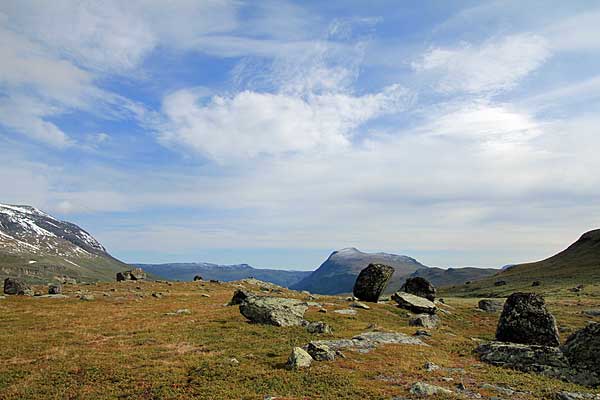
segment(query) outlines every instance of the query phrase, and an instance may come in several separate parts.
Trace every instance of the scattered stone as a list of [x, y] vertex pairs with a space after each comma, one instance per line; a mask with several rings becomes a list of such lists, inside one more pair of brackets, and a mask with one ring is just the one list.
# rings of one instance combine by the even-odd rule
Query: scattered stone
[[238, 305], [243, 303], [247, 299], [252, 296], [253, 296], [253, 294], [243, 289], [237, 289], [234, 293], [232, 297], [232, 298], [228, 304], [231, 305]]
[[415, 317], [409, 320], [409, 326], [417, 326], [426, 328], [431, 329], [436, 328], [438, 324], [440, 319], [437, 315], [424, 314], [420, 314]]
[[595, 317], [600, 317], [600, 309], [594, 309], [590, 310], [587, 310], [583, 311], [583, 314], [588, 316]]
[[435, 304], [429, 300], [409, 293], [403, 292], [397, 292], [392, 295], [392, 299], [398, 303], [399, 307], [403, 308], [416, 313], [420, 313], [435, 314], [436, 310]]
[[89, 294], [82, 294], [79, 299], [82, 301], [91, 301], [95, 300], [95, 297], [93, 295]]
[[569, 361], [571, 366], [578, 370], [587, 371], [596, 376], [596, 381], [600, 383], [600, 323], [590, 323], [585, 327], [569, 336], [562, 349], [565, 355]]
[[68, 296], [61, 294], [49, 294], [45, 295], [35, 296], [35, 298], [42, 298], [59, 299], [63, 299], [68, 298]]
[[425, 330], [417, 330], [414, 335], [415, 336], [423, 336], [430, 337], [432, 336], [431, 333]]
[[353, 293], [359, 300], [373, 302], [377, 302], [387, 286], [394, 272], [394, 268], [393, 267], [381, 264], [370, 264], [361, 271], [357, 278], [353, 289]]
[[445, 395], [449, 395], [453, 393], [452, 391], [439, 386], [429, 384], [422, 382], [417, 382], [412, 385], [410, 389], [410, 393], [419, 396], [424, 396]]
[[58, 284], [50, 284], [48, 287], [48, 294], [52, 295], [61, 294], [62, 292], [62, 285]]
[[208, 282], [212, 283], [216, 283], [218, 284], [222, 283], [218, 280], [212, 279]]
[[430, 362], [426, 362], [423, 368], [428, 372], [432, 372], [440, 369], [440, 367], [434, 363]]
[[322, 308], [317, 311], [321, 313], [326, 313], [328, 312], [327, 309]]
[[193, 279], [193, 281], [201, 281], [204, 279], [199, 275], [195, 275]]
[[494, 282], [494, 286], [503, 286], [507, 284], [507, 282], [503, 280], [499, 280]]
[[155, 298], [158, 298], [159, 299], [163, 297], [163, 294], [159, 292], [153, 292], [151, 296]]
[[212, 297], [210, 295], [205, 293], [201, 293], [202, 294], [199, 296], [203, 297], [208, 298]]
[[336, 352], [327, 345], [323, 343], [315, 342], [311, 342], [306, 346], [306, 350], [314, 360], [319, 361], [331, 361], [335, 360]]
[[191, 313], [192, 312], [188, 309], [179, 309], [174, 312], [169, 312], [164, 314], [167, 315], [172, 316], [175, 315], [190, 315]]
[[327, 324], [321, 321], [316, 321], [318, 322], [310, 322], [306, 327], [306, 328], [309, 333], [316, 334], [328, 334], [332, 333], [331, 327]]
[[286, 365], [286, 369], [295, 370], [302, 368], [309, 368], [313, 360], [309, 353], [303, 349], [299, 347], [294, 347], [291, 353], [288, 358]]
[[236, 365], [236, 366], [240, 364], [240, 362], [235, 358], [233, 357], [228, 360], [230, 365]]
[[494, 385], [486, 383], [485, 383], [480, 386], [481, 389], [494, 391], [498, 393], [500, 393], [507, 396], [512, 396], [515, 394], [515, 390], [509, 387], [506, 387]]
[[558, 395], [556, 396], [557, 400], [600, 400], [600, 394], [569, 392], [563, 391], [556, 394]]
[[258, 323], [269, 324], [277, 326], [296, 326], [302, 323], [304, 314], [308, 307], [305, 303], [295, 299], [268, 297], [264, 297], [250, 296], [239, 306], [241, 314], [253, 322]]
[[370, 307], [363, 303], [359, 302], [353, 302], [354, 303], [350, 304], [350, 307], [363, 309], [368, 310], [370, 309]]
[[338, 314], [347, 315], [356, 315], [357, 313], [357, 311], [353, 309], [340, 309], [338, 310], [334, 310], [333, 312]]
[[500, 341], [516, 343], [549, 346], [558, 346], [560, 343], [559, 338], [559, 334], [554, 316], [546, 309], [544, 298], [540, 295], [532, 293], [514, 293], [507, 298], [502, 314], [499, 320], [496, 333], [496, 339]]
[[478, 308], [481, 310], [488, 312], [496, 312], [502, 310], [504, 302], [500, 300], [488, 299], [481, 299], [478, 303]]
[[541, 281], [537, 280], [535, 281], [533, 281], [531, 286], [534, 287], [540, 286], [541, 285]]
[[411, 277], [413, 278], [408, 278], [402, 286], [400, 290], [417, 296], [425, 298], [433, 302], [435, 299], [436, 290], [434, 286], [426, 279], [422, 277]]
[[31, 288], [23, 281], [19, 279], [15, 278], [6, 278], [4, 281], [4, 294], [13, 295], [18, 295], [33, 296], [33, 292]]
[[147, 274], [145, 272], [142, 268], [134, 268], [134, 269], [117, 273], [116, 276], [116, 280], [119, 281], [133, 281], [144, 280], [147, 278]]

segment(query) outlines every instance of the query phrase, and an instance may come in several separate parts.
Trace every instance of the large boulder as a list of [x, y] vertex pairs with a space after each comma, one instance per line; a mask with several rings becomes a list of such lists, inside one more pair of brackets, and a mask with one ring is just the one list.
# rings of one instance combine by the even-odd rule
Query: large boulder
[[302, 368], [309, 368], [313, 360], [309, 353], [308, 353], [303, 349], [299, 347], [294, 347], [291, 353], [288, 358], [286, 365], [286, 369], [295, 370]]
[[418, 313], [435, 314], [436, 310], [435, 304], [425, 298], [414, 295], [409, 293], [403, 292], [397, 292], [392, 295], [392, 299], [397, 302], [399, 307], [406, 309], [413, 312]]
[[438, 325], [440, 320], [437, 315], [424, 314], [420, 314], [409, 320], [409, 326], [413, 326], [422, 327], [430, 329], [436, 328]]
[[240, 311], [243, 316], [253, 322], [278, 326], [294, 326], [301, 325], [303, 321], [303, 317], [308, 307], [307, 303], [295, 299], [271, 297], [267, 296], [261, 297], [251, 296], [239, 305]]
[[248, 298], [253, 296], [254, 295], [250, 292], [246, 290], [242, 289], [237, 289], [234, 293], [228, 305], [237, 305], [241, 304], [248, 299]]
[[600, 323], [590, 323], [589, 325], [569, 336], [563, 347], [563, 352], [573, 367], [580, 370], [586, 370], [600, 378]]
[[119, 281], [124, 281], [131, 280], [133, 281], [144, 280], [148, 277], [147, 276], [146, 272], [141, 268], [134, 268], [134, 269], [117, 273], [116, 276], [116, 280]]
[[530, 293], [513, 293], [506, 301], [498, 323], [496, 334], [496, 340], [504, 342], [520, 343], [525, 344], [548, 346], [560, 346], [559, 334], [554, 316], [546, 309], [544, 298], [538, 294]]
[[413, 277], [407, 279], [405, 283], [402, 286], [400, 290], [417, 296], [426, 298], [431, 301], [435, 300], [436, 289], [429, 281], [422, 277]]
[[394, 272], [394, 268], [393, 267], [381, 264], [370, 264], [361, 271], [356, 280], [353, 290], [354, 296], [360, 300], [372, 302], [377, 302], [385, 289]]
[[330, 348], [327, 344], [320, 342], [311, 342], [306, 346], [306, 350], [314, 360], [319, 361], [331, 361], [335, 360], [336, 356], [336, 352]]
[[4, 293], [10, 295], [22, 295], [33, 296], [33, 292], [31, 288], [23, 281], [19, 279], [15, 278], [6, 278], [4, 281]]
[[503, 309], [503, 302], [499, 300], [489, 299], [481, 299], [478, 303], [478, 308], [481, 310], [488, 312], [495, 312], [499, 311]]

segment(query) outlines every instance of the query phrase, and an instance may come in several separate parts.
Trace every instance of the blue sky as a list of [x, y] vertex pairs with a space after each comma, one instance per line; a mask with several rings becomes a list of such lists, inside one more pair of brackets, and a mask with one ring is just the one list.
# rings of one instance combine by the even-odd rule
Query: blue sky
[[315, 268], [332, 250], [347, 247], [411, 255], [429, 266], [496, 266], [542, 258], [562, 249], [585, 231], [600, 226], [600, 29], [600, 7], [597, 2], [500, 1], [496, 2], [384, 1], [168, 1], [6, 1], [0, 4], [0, 145], [4, 163], [0, 171], [0, 201], [33, 205], [85, 227], [116, 256], [128, 262], [208, 261], [222, 263], [246, 262], [260, 267]]

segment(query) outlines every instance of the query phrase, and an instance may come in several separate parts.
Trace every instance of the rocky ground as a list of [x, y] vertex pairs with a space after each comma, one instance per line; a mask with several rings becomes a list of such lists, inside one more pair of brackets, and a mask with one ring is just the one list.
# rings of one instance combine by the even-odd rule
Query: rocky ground
[[[535, 373], [522, 372], [482, 363], [474, 351], [480, 344], [493, 340], [501, 308], [493, 307], [488, 312], [478, 309], [478, 299], [444, 298], [445, 305], [436, 301], [437, 317], [433, 322], [427, 313], [420, 316], [398, 307], [395, 302], [361, 303], [345, 297], [315, 296], [249, 280], [235, 283], [201, 282], [176, 283], [132, 281], [83, 285], [63, 285], [61, 294], [48, 297], [6, 296], [0, 299], [0, 399], [266, 399], [410, 399], [414, 398], [555, 399], [583, 398], [599, 391]], [[303, 318], [312, 324], [285, 319], [284, 326], [248, 322], [237, 305], [228, 305], [235, 291], [243, 288], [249, 293], [294, 299], [285, 306], [306, 308]], [[589, 321], [600, 322], [600, 306], [600, 298], [589, 292], [578, 297], [546, 299], [546, 305], [556, 318], [562, 343], [574, 332], [586, 326]], [[290, 367], [291, 355], [308, 367]], [[47, 287], [35, 286], [32, 291], [47, 293]], [[563, 392], [580, 393], [578, 398]], [[253, 302], [257, 308], [266, 301]]]

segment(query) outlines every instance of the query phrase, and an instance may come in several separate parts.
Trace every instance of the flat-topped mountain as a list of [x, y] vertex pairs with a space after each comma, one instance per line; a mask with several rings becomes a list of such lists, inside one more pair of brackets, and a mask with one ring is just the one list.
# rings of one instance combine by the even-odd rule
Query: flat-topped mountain
[[281, 286], [288, 287], [298, 282], [313, 272], [311, 271], [298, 271], [255, 268], [247, 264], [225, 265], [221, 265], [210, 263], [169, 263], [165, 264], [135, 264], [149, 272], [161, 277], [172, 280], [191, 281], [196, 275], [200, 275], [203, 279], [208, 280], [212, 279], [224, 281], [233, 281], [252, 277], [264, 281], [273, 283]]
[[[452, 293], [466, 295], [504, 295], [521, 290], [531, 290], [548, 291], [548, 289], [569, 288], [580, 285], [600, 283], [600, 228], [585, 233], [576, 241], [567, 248], [555, 255], [541, 261], [508, 266], [494, 276], [465, 285], [449, 288]], [[536, 286], [532, 286], [537, 281]]]
[[388, 286], [388, 291], [397, 290], [407, 275], [422, 268], [427, 267], [411, 257], [386, 253], [365, 253], [355, 248], [346, 248], [338, 251], [334, 251], [320, 267], [310, 275], [296, 284], [292, 286], [292, 289], [301, 290], [307, 290], [314, 293], [329, 294], [347, 293], [352, 291], [356, 278], [362, 269], [363, 269], [371, 263], [380, 263], [393, 267], [395, 271]]
[[114, 279], [115, 273], [128, 268], [126, 264], [112, 257], [100, 243], [86, 231], [73, 223], [59, 220], [36, 208], [29, 206], [0, 204], [0, 277], [11, 276], [22, 277], [29, 280], [46, 280], [56, 276], [65, 276], [77, 279], [94, 280]]

